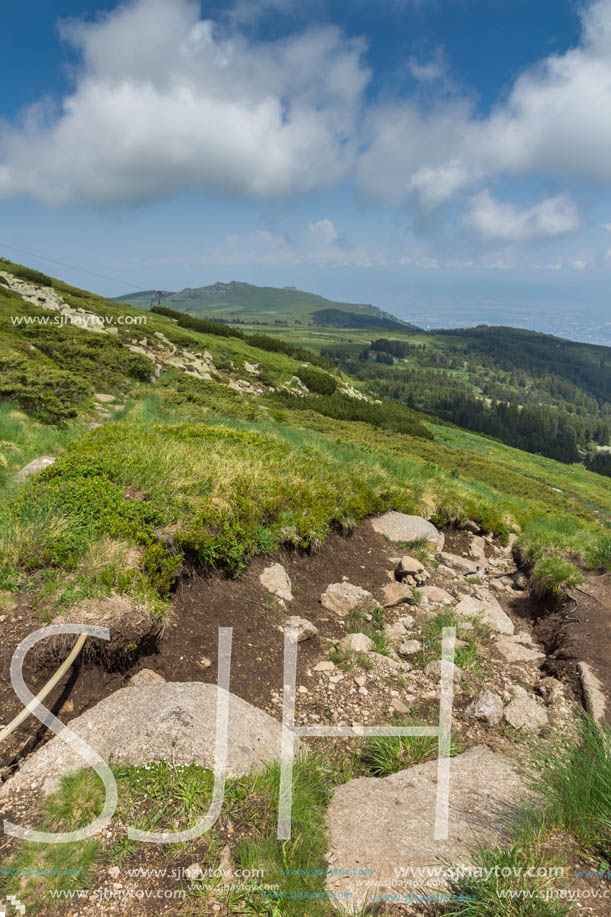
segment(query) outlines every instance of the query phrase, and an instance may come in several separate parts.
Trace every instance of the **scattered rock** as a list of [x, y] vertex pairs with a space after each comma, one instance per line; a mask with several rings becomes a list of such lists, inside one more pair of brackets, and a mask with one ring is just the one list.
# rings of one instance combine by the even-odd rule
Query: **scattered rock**
[[[218, 689], [215, 684], [189, 682], [123, 688], [105, 698], [92, 708], [70, 722], [70, 729], [88, 743], [106, 761], [141, 766], [152, 761], [167, 760], [177, 764], [195, 763], [204, 768], [214, 768], [217, 700]], [[280, 759], [282, 725], [262, 711], [235, 695], [229, 694], [227, 776], [234, 777], [265, 769], [265, 762]], [[83, 759], [62, 740], [61, 733], [28, 757], [18, 772], [0, 788], [0, 798], [23, 791], [31, 797], [33, 781], [44, 797], [56, 790], [61, 776], [75, 772], [83, 766]]]
[[313, 671], [318, 672], [325, 672], [334, 671], [336, 667], [334, 663], [330, 660], [322, 660], [314, 666]]
[[403, 556], [399, 562], [395, 572], [396, 578], [400, 580], [409, 575], [421, 573], [425, 568], [421, 561], [408, 555]]
[[111, 403], [115, 401], [115, 396], [111, 394], [103, 393], [96, 393], [94, 396], [97, 401], [103, 403]]
[[109, 867], [108, 872], [109, 876], [114, 880], [118, 879], [120, 875], [120, 867], [116, 866], [113, 866]]
[[374, 642], [367, 635], [360, 633], [349, 634], [340, 641], [339, 646], [341, 650], [345, 652], [361, 653], [365, 654], [371, 652], [374, 648]]
[[[359, 913], [373, 896], [393, 892], [402, 896], [421, 891], [422, 879], [417, 878], [427, 868], [435, 869], [438, 875], [440, 861], [468, 862], [474, 834], [482, 844], [496, 846], [511, 842], [510, 823], [527, 791], [509, 760], [481, 745], [451, 759], [448, 840], [434, 840], [438, 760], [428, 761], [384, 778], [361, 777], [337, 787], [327, 812], [330, 866], [337, 865], [339, 870], [328, 869], [327, 888], [330, 895], [342, 894], [342, 902], [352, 914]], [[396, 868], [401, 864], [414, 869], [413, 887], [404, 877], [397, 881]], [[359, 872], [369, 868], [378, 881], [377, 887], [366, 888]], [[350, 871], [347, 876], [343, 867], [350, 864]]]
[[186, 867], [184, 871], [184, 877], [192, 881], [196, 881], [204, 877], [204, 873], [202, 868], [199, 863], [194, 863]]
[[296, 627], [298, 631], [297, 642], [301, 642], [314, 637], [318, 634], [318, 629], [311, 622], [304, 618], [297, 616], [291, 616], [286, 619], [285, 623], [279, 626], [278, 630], [284, 632], [285, 627]]
[[[439, 682], [441, 678], [442, 660], [438, 659], [427, 664], [424, 669], [425, 674], [430, 678]], [[453, 663], [453, 676], [455, 681], [460, 680], [463, 674], [462, 668]]]
[[485, 625], [495, 632], [507, 635], [511, 635], [515, 632], [513, 623], [496, 598], [487, 591], [484, 598], [469, 597], [459, 602], [455, 609], [455, 613], [461, 617], [472, 617], [477, 618]]
[[330, 584], [321, 596], [321, 603], [327, 610], [332, 611], [342, 618], [354, 611], [362, 611], [366, 613], [371, 613], [377, 609], [378, 603], [370, 592], [348, 582]]
[[466, 712], [472, 718], [486, 722], [487, 726], [494, 727], [499, 725], [503, 717], [503, 701], [501, 697], [495, 693], [489, 690], [483, 690], [469, 706]]
[[399, 655], [404, 656], [409, 656], [414, 655], [420, 652], [422, 648], [421, 642], [415, 639], [402, 642], [398, 648]]
[[279, 563], [275, 563], [268, 567], [260, 574], [259, 581], [267, 590], [278, 598], [289, 602], [293, 600], [291, 579], [283, 565]]
[[408, 600], [412, 598], [412, 588], [400, 582], [394, 582], [386, 585], [381, 590], [383, 597], [383, 607], [391, 607]]
[[385, 536], [391, 541], [409, 544], [424, 540], [436, 545], [439, 551], [443, 549], [444, 535], [438, 531], [434, 525], [424, 518], [394, 511], [390, 511], [372, 520], [372, 526], [375, 531]]
[[53, 464], [57, 460], [52, 456], [43, 456], [33, 460], [20, 469], [16, 475], [17, 480], [25, 480], [31, 476], [40, 472]]
[[517, 695], [505, 709], [504, 714], [506, 720], [513, 728], [522, 730], [528, 732], [536, 733], [548, 723], [548, 717], [544, 708], [532, 697], [525, 693]]
[[439, 604], [448, 605], [453, 604], [455, 600], [453, 596], [444, 589], [434, 586], [424, 586], [419, 590], [424, 601], [433, 604]]
[[535, 662], [540, 659], [543, 659], [545, 654], [533, 648], [526, 646], [512, 638], [507, 637], [498, 639], [495, 644], [497, 651], [503, 656], [506, 661], [510, 663]]
[[436, 556], [438, 560], [445, 564], [450, 568], [464, 574], [472, 574], [477, 573], [480, 568], [476, 562], [464, 557], [446, 552], [439, 552]]
[[130, 687], [148, 686], [166, 683], [166, 680], [159, 674], [148, 668], [143, 668], [130, 678], [128, 683]]

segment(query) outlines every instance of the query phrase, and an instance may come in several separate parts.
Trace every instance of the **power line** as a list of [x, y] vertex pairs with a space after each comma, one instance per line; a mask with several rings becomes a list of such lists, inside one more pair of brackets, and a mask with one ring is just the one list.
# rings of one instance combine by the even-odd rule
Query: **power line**
[[131, 287], [136, 290], [141, 291], [145, 290], [145, 285], [137, 286], [126, 281], [104, 275], [73, 265], [49, 258], [0, 242], [0, 247], [8, 249], [12, 251], [17, 252], [54, 264], [70, 269], [79, 271], [95, 277]]

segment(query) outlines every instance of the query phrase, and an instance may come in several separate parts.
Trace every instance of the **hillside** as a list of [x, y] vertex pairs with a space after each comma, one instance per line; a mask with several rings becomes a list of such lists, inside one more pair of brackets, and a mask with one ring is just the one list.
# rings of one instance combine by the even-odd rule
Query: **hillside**
[[[198, 288], [187, 288], [179, 292], [163, 292], [162, 305], [196, 316], [213, 318], [227, 322], [240, 322], [261, 324], [308, 323], [335, 325], [343, 324], [347, 327], [371, 327], [389, 330], [414, 327], [371, 305], [337, 302], [291, 287], [282, 288], [260, 287], [246, 283], [233, 281], [228, 283], [219, 282]], [[117, 297], [117, 301], [147, 309], [160, 298], [154, 290]]]
[[[604, 611], [609, 595], [611, 495], [607, 479], [584, 468], [528, 453], [434, 417], [378, 392], [373, 378], [359, 379], [299, 342], [172, 311], [131, 308], [7, 261], [0, 263], [0, 632], [0, 723], [9, 725], [24, 707], [9, 685], [9, 670], [15, 649], [38, 628], [58, 622], [109, 627], [108, 641], [91, 634], [77, 662], [44, 703], [109, 760], [118, 795], [116, 815], [100, 833], [61, 844], [4, 838], [0, 896], [15, 894], [31, 914], [53, 917], [69, 893], [83, 895], [88, 914], [109, 912], [103, 889], [119, 893], [111, 912], [132, 917], [205, 914], [332, 917], [338, 890], [350, 888], [357, 914], [378, 891], [355, 880], [364, 864], [383, 865], [388, 883], [410, 843], [418, 865], [475, 855], [491, 866], [510, 864], [525, 871], [519, 887], [561, 891], [564, 880], [539, 876], [545, 843], [564, 866], [607, 862], [609, 813], [607, 733], [575, 716], [582, 699], [581, 663], [587, 663], [604, 696], [611, 688]], [[105, 786], [83, 759], [31, 717], [3, 738], [0, 801], [7, 818], [51, 832], [85, 829], [104, 808]], [[451, 735], [443, 730], [459, 812], [447, 842], [433, 843], [437, 736], [359, 733], [364, 727], [416, 727], [439, 723], [443, 679], [455, 684]], [[298, 642], [294, 722], [312, 727], [295, 762], [291, 838], [277, 838], [286, 630], [290, 625]], [[125, 831], [180, 832], [199, 826], [213, 799], [215, 730], [222, 704], [223, 640], [232, 641], [227, 771], [223, 808], [210, 825], [172, 843], [143, 843]], [[37, 693], [72, 648], [74, 637], [61, 634], [30, 649], [23, 669], [28, 689]], [[513, 886], [493, 876], [491, 885], [456, 879], [455, 893], [483, 895]], [[500, 816], [528, 797], [530, 821], [509, 827]], [[535, 799], [522, 781], [535, 744], [540, 775]], [[523, 917], [563, 917], [571, 912], [538, 899]], [[450, 903], [420, 909], [421, 917], [465, 915]], [[465, 846], [473, 823], [484, 825], [476, 852]], [[401, 914], [387, 899], [374, 905], [382, 917]], [[320, 726], [355, 729], [348, 735], [318, 736]], [[605, 880], [597, 874], [576, 883], [590, 892]], [[342, 864], [347, 876], [328, 871], [329, 863]]]

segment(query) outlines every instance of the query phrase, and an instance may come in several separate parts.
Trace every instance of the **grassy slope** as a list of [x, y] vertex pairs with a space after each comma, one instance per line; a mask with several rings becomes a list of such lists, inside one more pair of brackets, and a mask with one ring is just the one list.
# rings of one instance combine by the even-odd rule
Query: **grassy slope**
[[[218, 367], [231, 360], [238, 375], [245, 360], [260, 363], [269, 381], [279, 384], [299, 370], [299, 364], [282, 354], [258, 351], [242, 341], [181, 330], [162, 316], [149, 315], [146, 329], [124, 330], [110, 342], [71, 328], [53, 336], [53, 347], [42, 331], [18, 329], [6, 318], [11, 310], [37, 313], [0, 287], [0, 336], [11, 361], [19, 360], [27, 378], [21, 385], [51, 404], [59, 389], [66, 416], [58, 423], [43, 422], [15, 406], [20, 386], [0, 403], [0, 472], [2, 589], [28, 588], [45, 619], [86, 597], [122, 591], [155, 614], [163, 613], [167, 590], [184, 556], [203, 565], [223, 565], [237, 572], [251, 553], [272, 551], [280, 542], [306, 547], [323, 538], [332, 525], [390, 507], [432, 516], [440, 522], [473, 516], [486, 528], [504, 533], [514, 527], [535, 559], [557, 551], [587, 562], [602, 558], [607, 537], [602, 520], [611, 513], [608, 481], [577, 466], [565, 466], [448, 426], [429, 423], [433, 439], [406, 435], [360, 422], [332, 419], [311, 409], [316, 401], [306, 399], [297, 411], [273, 394], [243, 397], [219, 382], [203, 382], [171, 369], [153, 385], [126, 356], [123, 340], [161, 333], [181, 346], [210, 351]], [[285, 845], [274, 840], [278, 771], [229, 783], [226, 805], [229, 816], [252, 827], [252, 836], [233, 848], [234, 857], [242, 867], [265, 867], [267, 882], [277, 882], [284, 892], [315, 895], [324, 890], [324, 809], [333, 785], [354, 775], [352, 763], [309, 760], [299, 767], [293, 815], [294, 839]], [[514, 851], [481, 853], [485, 863], [532, 862], [545, 831], [561, 828], [573, 831], [576, 811], [584, 843], [601, 856], [599, 817], [608, 820], [608, 771], [608, 759], [597, 745], [594, 770], [605, 785], [582, 781], [583, 756], [566, 749], [548, 765], [547, 798], [530, 838], [521, 836]], [[175, 769], [162, 765], [156, 768], [124, 769], [118, 774], [123, 821], [183, 827], [207, 807], [211, 776], [197, 768]], [[24, 845], [10, 866], [31, 869], [84, 868], [82, 876], [9, 878], [5, 889], [26, 898], [34, 913], [48, 905], [48, 887], [85, 887], [106, 855], [96, 840], [80, 845]], [[89, 771], [70, 777], [45, 807], [45, 826], [52, 831], [86, 823], [100, 810], [100, 789]], [[92, 393], [100, 388], [113, 391], [126, 406], [100, 428], [88, 431], [85, 424], [95, 418]], [[303, 899], [267, 902], [255, 893], [239, 909], [243, 913], [302, 915]], [[23, 486], [16, 483], [14, 470], [43, 452], [60, 456], [54, 466]], [[103, 314], [126, 314], [122, 306], [55, 284], [69, 301]], [[212, 832], [194, 857], [205, 866], [216, 866], [223, 841]], [[481, 914], [501, 915], [494, 889], [478, 887]], [[397, 748], [372, 748], [375, 767], [394, 767]], [[112, 376], [91, 369], [91, 361], [120, 355]], [[136, 851], [120, 843], [111, 853], [112, 862], [130, 861]], [[322, 917], [330, 912], [323, 899], [309, 898], [308, 913]], [[63, 390], [53, 372], [71, 373], [81, 385]], [[183, 913], [197, 913], [202, 904], [194, 892]], [[171, 846], [163, 853], [170, 867], [182, 853]], [[551, 905], [545, 913], [557, 917], [567, 911]], [[287, 868], [305, 870], [306, 876], [286, 876]], [[524, 906], [524, 917], [543, 913]], [[0, 366], [0, 380], [12, 369]]]
[[[104, 337], [73, 328], [54, 330], [10, 325], [6, 313], [16, 308], [34, 315], [37, 311], [0, 287], [0, 307], [5, 306], [0, 329], [12, 361], [20, 359], [26, 387], [49, 373], [41, 397], [52, 400], [58, 388], [55, 372], [77, 380], [63, 397], [64, 413], [59, 424], [42, 423], [4, 403], [0, 413], [0, 432], [5, 510], [0, 528], [0, 588], [15, 589], [27, 583], [43, 597], [42, 607], [51, 614], [85, 597], [123, 591], [157, 613], [184, 557], [204, 566], [223, 566], [237, 572], [250, 555], [288, 543], [305, 547], [323, 538], [333, 525], [391, 508], [432, 516], [440, 523], [473, 517], [487, 529], [507, 534], [511, 528], [520, 532], [525, 549], [537, 561], [550, 552], [566, 552], [579, 561], [595, 563], [609, 555], [609, 537], [602, 524], [611, 511], [607, 481], [579, 466], [565, 466], [448, 426], [429, 424], [433, 439], [401, 434], [360, 422], [333, 419], [315, 411], [316, 399], [281, 399], [273, 394], [245, 397], [216, 382], [204, 382], [171, 370], [153, 385], [142, 368], [145, 358], [126, 352], [123, 341], [160, 332], [178, 345], [211, 352], [218, 367], [231, 363], [238, 374], [245, 360], [261, 364], [267, 381], [277, 385], [299, 370], [300, 364], [282, 354], [259, 351], [243, 341], [179, 329], [165, 317], [148, 314], [146, 330], [121, 327], [116, 338]], [[127, 405], [101, 429], [86, 431], [84, 421], [93, 419], [92, 394], [99, 378]], [[132, 310], [55, 282], [55, 287], [70, 303], [107, 315], [134, 314]], [[56, 464], [19, 489], [12, 472], [36, 454], [62, 451]], [[162, 533], [170, 527], [173, 532], [171, 548]], [[6, 361], [0, 382], [12, 371]], [[103, 360], [102, 372], [96, 371], [95, 359]]]

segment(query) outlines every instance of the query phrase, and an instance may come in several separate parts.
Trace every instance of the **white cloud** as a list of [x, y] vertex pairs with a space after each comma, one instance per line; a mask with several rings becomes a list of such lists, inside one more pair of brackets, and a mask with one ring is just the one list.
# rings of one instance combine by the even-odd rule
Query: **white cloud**
[[438, 47], [430, 58], [425, 61], [420, 61], [416, 58], [412, 56], [408, 59], [408, 69], [411, 74], [418, 82], [428, 84], [443, 79], [446, 75], [447, 69], [447, 65], [443, 48]]
[[339, 237], [334, 225], [330, 219], [326, 218], [317, 221], [313, 223], [309, 223], [307, 231], [311, 238], [316, 241], [323, 244], [327, 244], [335, 242]]
[[474, 230], [485, 239], [519, 243], [541, 238], [557, 236], [578, 229], [580, 222], [579, 214], [575, 204], [567, 195], [560, 195], [547, 198], [529, 208], [521, 209], [510, 203], [498, 202], [487, 189], [472, 197], [469, 210], [463, 218], [463, 224]]
[[607, 231], [611, 232], [611, 223], [607, 223], [605, 224], [601, 224], [601, 228], [605, 229]]
[[236, 31], [226, 37], [210, 21], [199, 19], [199, 4], [188, 0], [135, 0], [92, 23], [74, 22], [63, 25], [63, 36], [79, 50], [83, 61], [74, 91], [63, 99], [59, 112], [50, 114], [37, 105], [29, 109], [20, 128], [5, 127], [0, 134], [0, 196], [25, 192], [50, 203], [84, 202], [103, 206], [119, 202], [145, 200], [210, 187], [229, 193], [265, 197], [332, 187], [342, 180], [354, 161], [356, 124], [369, 74], [362, 62], [363, 42], [347, 38], [334, 26], [315, 29], [271, 43], [250, 43]]
[[387, 202], [403, 202], [414, 192], [425, 207], [437, 206], [495, 174], [523, 175], [530, 174], [605, 182], [611, 177], [611, 0], [598, 0], [583, 11], [581, 40], [577, 46], [560, 55], [551, 55], [518, 77], [505, 100], [498, 104], [487, 117], [479, 117], [467, 99], [451, 99], [432, 107], [425, 115], [412, 101], [384, 105], [370, 112], [367, 125], [367, 147], [358, 165], [358, 182], [365, 193]]

